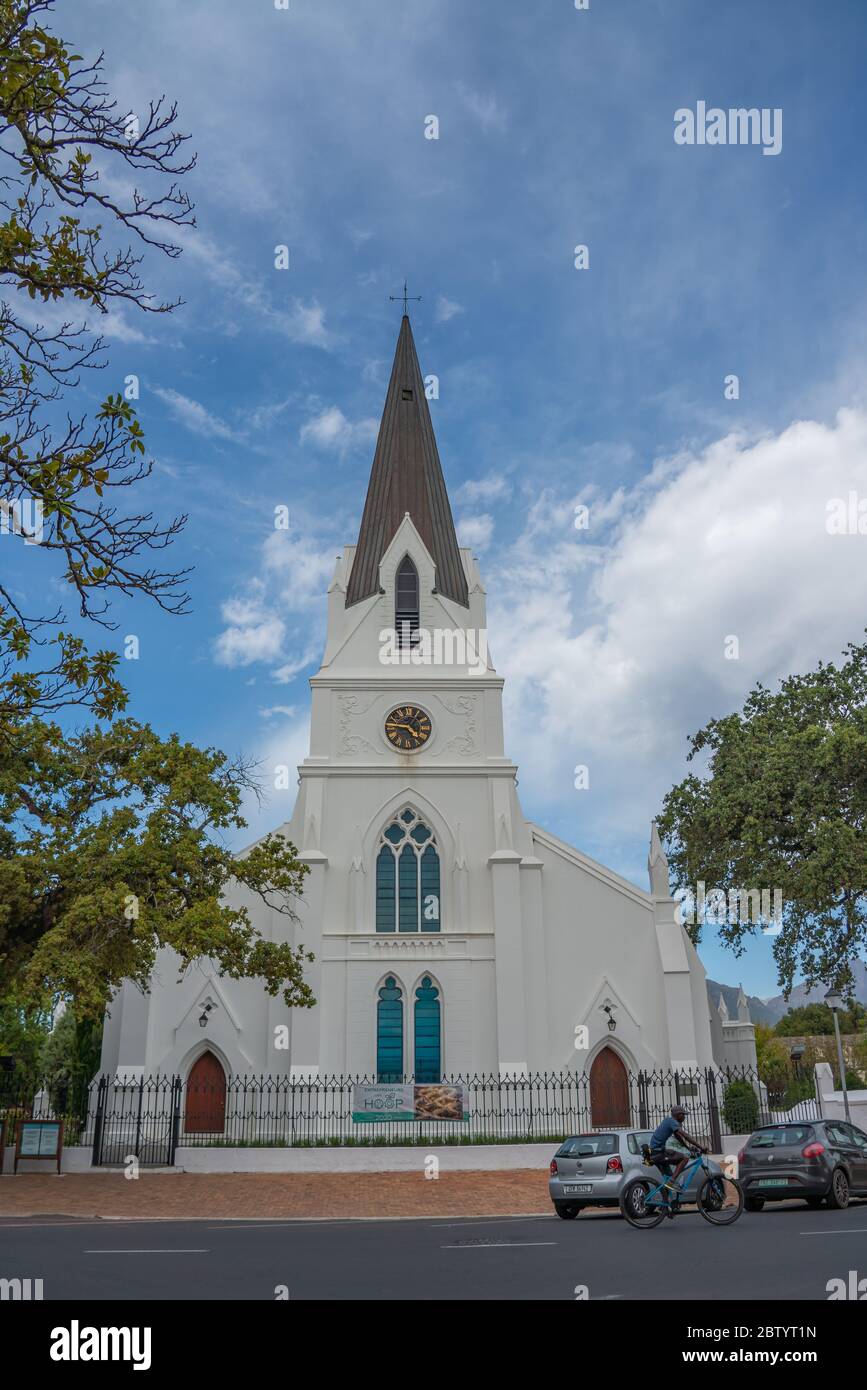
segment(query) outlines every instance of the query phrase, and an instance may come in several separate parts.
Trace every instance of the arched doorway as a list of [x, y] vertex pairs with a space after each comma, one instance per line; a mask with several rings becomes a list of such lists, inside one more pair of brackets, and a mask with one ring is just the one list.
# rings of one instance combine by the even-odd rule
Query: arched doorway
[[223, 1133], [225, 1126], [226, 1096], [226, 1076], [223, 1066], [213, 1052], [207, 1050], [199, 1057], [190, 1070], [187, 1080], [184, 1131], [191, 1134]]
[[590, 1074], [590, 1090], [591, 1122], [593, 1127], [626, 1126], [630, 1123], [629, 1089], [626, 1069], [619, 1055], [607, 1045], [597, 1055], [592, 1064]]

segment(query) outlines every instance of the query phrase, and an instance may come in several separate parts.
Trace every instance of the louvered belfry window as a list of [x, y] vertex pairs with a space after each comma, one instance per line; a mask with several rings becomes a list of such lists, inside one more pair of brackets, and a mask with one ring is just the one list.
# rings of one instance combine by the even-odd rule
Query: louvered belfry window
[[395, 610], [395, 626], [398, 636], [398, 645], [402, 647], [417, 645], [420, 616], [419, 591], [419, 579], [417, 570], [411, 558], [406, 554], [398, 569], [396, 579]]

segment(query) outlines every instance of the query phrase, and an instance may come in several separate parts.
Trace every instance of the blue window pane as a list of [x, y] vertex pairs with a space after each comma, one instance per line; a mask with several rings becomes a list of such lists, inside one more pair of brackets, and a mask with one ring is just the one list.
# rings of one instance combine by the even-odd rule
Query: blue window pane
[[438, 853], [433, 845], [428, 845], [421, 857], [420, 881], [421, 885], [421, 931], [426, 932], [437, 932], [441, 931], [440, 890], [440, 870]]
[[419, 898], [418, 861], [414, 849], [407, 843], [402, 850], [399, 858], [398, 881], [399, 909], [399, 932], [417, 932], [419, 928]]
[[415, 813], [408, 809], [401, 813], [400, 819], [408, 825], [410, 823], [415, 819]]
[[380, 1083], [401, 1082], [403, 1074], [403, 1017], [402, 992], [396, 985], [395, 977], [389, 977], [379, 992], [377, 1007], [377, 1078]]
[[420, 845], [430, 838], [431, 834], [430, 830], [422, 824], [417, 824], [411, 832], [412, 838]]
[[415, 1012], [414, 1071], [416, 1081], [422, 1083], [436, 1083], [442, 1079], [441, 1060], [441, 1025], [439, 992], [429, 977], [425, 977], [416, 992]]
[[382, 847], [377, 858], [376, 873], [376, 932], [395, 932], [395, 861], [393, 853], [386, 847]]
[[385, 836], [391, 843], [396, 845], [402, 841], [405, 835], [405, 830], [398, 825], [392, 824], [385, 832]]

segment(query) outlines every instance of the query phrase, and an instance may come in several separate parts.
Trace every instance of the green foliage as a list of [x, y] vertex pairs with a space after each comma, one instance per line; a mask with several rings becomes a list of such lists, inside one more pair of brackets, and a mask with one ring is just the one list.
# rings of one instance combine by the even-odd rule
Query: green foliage
[[40, 1076], [53, 1092], [58, 1088], [77, 1085], [83, 1089], [99, 1069], [102, 1029], [100, 1020], [92, 1019], [77, 1020], [73, 1009], [67, 1009], [58, 1020], [44, 1042], [40, 1058]]
[[853, 1049], [856, 1066], [860, 1073], [867, 1077], [867, 1034], [856, 1042]]
[[[108, 395], [92, 422], [57, 404], [67, 389], [78, 387], [82, 371], [104, 366], [103, 340], [75, 322], [75, 314], [135, 310], [166, 313], [177, 306], [155, 300], [139, 278], [142, 255], [118, 244], [118, 233], [174, 259], [181, 248], [165, 238], [168, 228], [193, 225], [191, 204], [179, 181], [195, 161], [178, 157], [188, 138], [175, 130], [176, 110], [162, 98], [150, 103], [140, 125], [112, 100], [103, 80], [100, 57], [88, 64], [44, 24], [54, 0], [0, 0], [0, 285], [6, 294], [0, 309], [0, 511], [10, 533], [3, 546], [26, 542], [58, 555], [61, 575], [81, 616], [103, 621], [113, 594], [144, 593], [172, 613], [186, 611], [181, 574], [161, 572], [153, 563], [153, 552], [164, 549], [185, 524], [182, 516], [161, 527], [139, 502], [126, 513], [119, 502], [152, 471], [134, 406], [120, 395]], [[125, 709], [126, 694], [117, 676], [118, 654], [106, 649], [91, 652], [68, 628], [62, 609], [48, 614], [23, 611], [18, 590], [0, 580], [0, 732], [31, 714], [49, 715], [66, 704], [85, 706], [106, 719]], [[67, 316], [46, 327], [38, 311], [70, 302]], [[140, 173], [146, 175], [146, 192], [133, 185]], [[34, 304], [22, 314], [22, 293]]]
[[789, 1050], [767, 1025], [755, 1025], [755, 1036], [758, 1074], [768, 1089], [769, 1098], [775, 1103], [785, 1095], [792, 1079], [792, 1065]]
[[757, 1126], [759, 1111], [759, 1100], [750, 1082], [744, 1079], [732, 1081], [724, 1090], [722, 1102], [722, 1111], [727, 1132], [733, 1134], [743, 1134], [751, 1132]]
[[0, 999], [0, 1055], [14, 1059], [15, 1064], [11, 1072], [0, 1073], [0, 1087], [12, 1086], [16, 1090], [21, 1087], [35, 1086], [40, 1073], [42, 1052], [51, 1026], [51, 1011], [25, 1005], [19, 996], [11, 991]]
[[280, 835], [270, 834], [236, 859], [222, 841], [225, 832], [244, 827], [241, 800], [256, 785], [247, 767], [213, 749], [201, 750], [174, 737], [162, 739], [148, 727], [128, 719], [66, 737], [55, 724], [33, 720], [17, 729], [0, 757], [0, 992], [14, 989], [23, 1007], [44, 1010], [56, 997], [73, 1000], [78, 1022], [100, 1016], [114, 989], [127, 977], [146, 989], [158, 950], [170, 946], [180, 958], [181, 969], [202, 956], [213, 959], [221, 972], [233, 978], [261, 978], [269, 995], [281, 993], [288, 1007], [308, 1006], [314, 1002], [301, 970], [311, 954], [284, 941], [263, 939], [254, 928], [246, 905], [228, 901], [227, 890], [240, 887], [246, 900], [256, 897], [290, 920], [308, 868], [298, 861], [295, 848]]
[[[782, 931], [772, 939], [780, 986], [788, 993], [800, 973], [809, 985], [823, 983], [845, 991], [852, 981], [850, 962], [863, 953], [867, 934], [867, 645], [847, 647], [841, 666], [820, 664], [816, 671], [784, 680], [775, 695], [760, 684], [747, 698], [742, 712], [715, 719], [690, 738], [690, 759], [707, 755], [706, 776], [690, 774], [667, 794], [658, 824], [667, 842], [670, 866], [678, 888], [691, 893], [702, 880], [709, 890], [781, 890], [784, 905]], [[719, 922], [719, 936], [739, 955], [759, 925], [753, 922]], [[698, 943], [704, 924], [698, 921], [689, 931]]]
[[[775, 1032], [780, 1036], [811, 1036], [830, 1035], [834, 1033], [833, 1012], [827, 1004], [815, 1003], [789, 1010], [785, 1016], [776, 1024]], [[867, 1027], [867, 1010], [856, 1001], [846, 1010], [841, 1010], [838, 1015], [841, 1034], [850, 1034], [862, 1031]]]

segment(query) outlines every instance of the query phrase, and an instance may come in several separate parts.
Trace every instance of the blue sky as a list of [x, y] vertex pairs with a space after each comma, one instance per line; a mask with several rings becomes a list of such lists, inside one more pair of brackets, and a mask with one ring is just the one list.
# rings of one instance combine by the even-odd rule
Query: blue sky
[[[193, 566], [191, 616], [172, 619], [141, 602], [119, 604], [114, 642], [136, 633], [141, 659], [123, 664], [133, 712], [162, 730], [260, 757], [265, 769], [305, 754], [308, 680], [322, 651], [325, 588], [337, 549], [355, 540], [401, 311], [388, 299], [408, 277], [421, 370], [441, 378], [433, 419], [461, 539], [476, 549], [488, 589], [490, 650], [507, 683], [507, 748], [518, 762], [525, 813], [643, 885], [649, 822], [666, 790], [683, 775], [687, 733], [738, 705], [752, 685], [836, 656], [866, 625], [865, 537], [826, 535], [825, 500], [867, 488], [865, 110], [863, 2], [594, 0], [585, 12], [566, 0], [290, 0], [286, 12], [269, 0], [81, 0], [59, 8], [56, 27], [88, 54], [103, 46], [110, 89], [134, 112], [163, 91], [176, 101], [200, 160], [188, 183], [199, 221], [174, 264], [149, 255], [144, 273], [158, 293], [186, 301], [171, 317], [111, 315], [109, 369], [87, 385], [93, 401], [138, 374], [141, 418], [156, 467], [146, 498], [157, 514], [190, 513], [172, 563]], [[706, 104], [783, 109], [782, 153], [768, 158], [757, 146], [678, 147], [673, 139], [675, 109]], [[777, 992], [767, 937], [738, 960], [709, 942], [701, 950], [710, 974], [764, 995]], [[276, 793], [250, 823], [256, 834], [288, 816], [292, 795]], [[274, 541], [273, 508], [290, 506], [290, 534]], [[23, 591], [36, 584], [27, 553], [16, 561]], [[740, 399], [724, 399], [723, 377], [738, 374]], [[590, 506], [589, 530], [575, 531], [575, 505]], [[573, 247], [589, 246], [590, 269], [574, 269]], [[290, 269], [274, 269], [274, 246], [289, 246]], [[589, 766], [590, 789], [573, 788], [576, 764]], [[439, 118], [439, 140], [424, 139], [427, 116]], [[723, 656], [730, 635], [739, 638], [738, 660]]]

